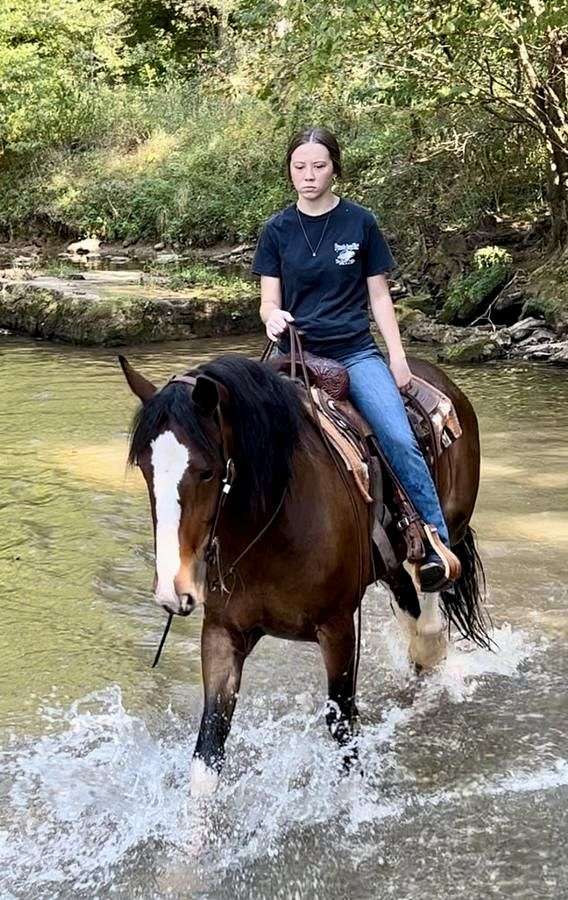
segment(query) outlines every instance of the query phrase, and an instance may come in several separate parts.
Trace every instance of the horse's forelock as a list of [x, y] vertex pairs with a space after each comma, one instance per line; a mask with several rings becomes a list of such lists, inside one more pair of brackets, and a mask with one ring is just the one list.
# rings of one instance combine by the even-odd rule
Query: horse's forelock
[[140, 457], [161, 432], [175, 424], [208, 456], [214, 451], [210, 436], [206, 430], [203, 418], [192, 401], [190, 392], [183, 383], [169, 383], [138, 409], [132, 424], [128, 460], [131, 465], [138, 463]]
[[[296, 389], [289, 381], [277, 375], [267, 366], [236, 354], [229, 354], [199, 366], [198, 371], [225, 385], [229, 398], [226, 416], [231, 425], [236, 478], [231, 500], [244, 513], [250, 513], [254, 516], [269, 513], [279, 501], [292, 476], [292, 459], [302, 427], [303, 411]], [[140, 408], [135, 417], [131, 433], [129, 462], [134, 465], [157, 436], [174, 422], [207, 456], [215, 451], [204, 418], [193, 402], [188, 387], [180, 382], [167, 385]]]

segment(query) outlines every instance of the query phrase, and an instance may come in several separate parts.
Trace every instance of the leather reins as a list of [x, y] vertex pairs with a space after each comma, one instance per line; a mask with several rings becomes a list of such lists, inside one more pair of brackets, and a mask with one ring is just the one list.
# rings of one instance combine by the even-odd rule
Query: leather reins
[[[235, 464], [228, 451], [220, 399], [213, 413], [217, 416], [221, 436], [222, 456], [225, 473], [219, 488], [213, 520], [204, 554], [207, 570], [208, 590], [219, 590], [230, 597], [234, 588], [228, 589], [225, 582], [228, 576], [234, 576], [238, 565], [272, 525], [283, 507], [287, 490], [285, 489], [277, 506], [269, 520], [238, 556], [223, 574], [221, 549], [217, 531], [223, 507], [229, 494], [236, 475]], [[293, 381], [297, 379], [298, 362], [314, 423], [325, 447], [345, 487], [353, 512], [357, 537], [358, 573], [358, 592], [356, 648], [354, 661], [351, 704], [354, 708], [360, 658], [362, 625], [361, 608], [361, 599], [364, 586], [362, 532], [355, 491], [320, 421], [319, 414], [310, 389], [310, 384], [299, 333], [293, 325], [289, 324], [290, 344], [290, 376]], [[151, 668], [157, 667], [174, 615], [169, 612], [165, 628]], [[198, 377], [189, 375], [173, 375], [167, 383], [183, 383], [194, 388]], [[277, 343], [269, 339], [260, 357], [261, 363], [269, 359]], [[218, 572], [215, 581], [210, 581], [209, 572], [214, 563]], [[219, 387], [219, 383], [210, 377], [212, 383]], [[201, 374], [199, 378], [209, 378]]]
[[[360, 660], [362, 624], [361, 609], [361, 602], [363, 590], [364, 569], [362, 538], [362, 530], [356, 497], [357, 490], [347, 474], [342, 463], [321, 424], [319, 412], [313, 398], [299, 331], [294, 325], [288, 323], [288, 330], [290, 337], [290, 378], [296, 381], [298, 362], [301, 369], [302, 380], [308, 399], [313, 420], [323, 443], [339, 475], [349, 498], [353, 513], [357, 538], [358, 574], [358, 595], [360, 599], [357, 608], [357, 629], [351, 701], [354, 707]], [[269, 358], [278, 343], [269, 339], [260, 358], [260, 362], [264, 362]], [[373, 553], [371, 543], [371, 531], [369, 527], [369, 544], [374, 577], [376, 582]]]

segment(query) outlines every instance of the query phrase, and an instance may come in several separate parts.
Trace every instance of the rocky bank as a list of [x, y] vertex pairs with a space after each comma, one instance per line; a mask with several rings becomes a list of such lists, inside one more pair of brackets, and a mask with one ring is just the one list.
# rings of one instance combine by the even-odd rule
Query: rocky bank
[[236, 290], [231, 293], [213, 286], [200, 285], [184, 290], [174, 291], [158, 284], [143, 284], [143, 274], [138, 271], [93, 271], [66, 278], [8, 270], [0, 273], [0, 327], [35, 337], [86, 345], [118, 345], [246, 333], [258, 328], [258, 298], [253, 290]]
[[489, 324], [477, 326], [454, 326], [437, 323], [423, 313], [416, 311], [404, 311], [399, 320], [402, 333], [405, 341], [429, 344], [438, 347], [437, 356], [440, 361], [452, 363], [477, 363], [500, 359], [538, 360], [558, 365], [568, 365], [568, 337], [557, 334], [548, 327], [543, 318], [525, 317], [510, 326], [495, 327]]
[[[259, 330], [257, 284], [244, 281], [193, 285], [180, 289], [172, 277], [185, 265], [204, 263], [217, 272], [249, 272], [254, 244], [222, 245], [202, 250], [126, 241], [119, 245], [101, 245], [97, 239], [85, 239], [62, 248], [31, 243], [0, 248], [7, 268], [0, 272], [0, 327], [37, 337], [74, 343], [113, 345], [244, 333]], [[568, 366], [568, 263], [564, 257], [535, 256], [534, 229], [502, 228], [468, 237], [464, 245], [454, 236], [438, 243], [438, 261], [432, 271], [400, 273], [390, 282], [401, 331], [406, 342], [430, 344], [437, 348], [438, 359], [445, 362], [476, 363], [500, 359], [536, 360]], [[76, 265], [62, 276], [45, 274], [42, 270], [47, 260]], [[154, 267], [171, 273], [169, 277], [156, 276], [136, 266]]]

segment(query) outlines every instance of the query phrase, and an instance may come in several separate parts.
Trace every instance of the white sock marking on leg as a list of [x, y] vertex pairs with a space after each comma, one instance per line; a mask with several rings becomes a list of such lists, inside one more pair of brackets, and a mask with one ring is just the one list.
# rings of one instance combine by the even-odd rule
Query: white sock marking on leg
[[197, 757], [192, 760], [191, 769], [191, 795], [195, 797], [207, 797], [212, 795], [216, 790], [219, 778], [218, 773], [206, 766], [203, 760]]

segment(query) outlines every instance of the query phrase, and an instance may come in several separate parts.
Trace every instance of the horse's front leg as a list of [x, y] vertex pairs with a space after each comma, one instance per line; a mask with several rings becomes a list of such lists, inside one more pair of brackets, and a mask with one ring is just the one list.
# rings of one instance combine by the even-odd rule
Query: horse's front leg
[[356, 747], [352, 744], [357, 713], [353, 692], [353, 684], [355, 657], [355, 632], [353, 618], [350, 614], [339, 618], [335, 618], [319, 628], [317, 634], [327, 674], [328, 684], [328, 699], [326, 707], [326, 722], [333, 738], [342, 746], [351, 745], [344, 759], [344, 766], [348, 769], [357, 756]]
[[197, 796], [208, 796], [215, 791], [224, 759], [224, 747], [229, 731], [240, 684], [243, 665], [247, 652], [242, 645], [242, 635], [237, 648], [235, 638], [229, 630], [215, 623], [209, 622], [206, 617], [203, 626], [201, 644], [202, 670], [204, 690], [204, 708], [191, 769], [191, 793]]

